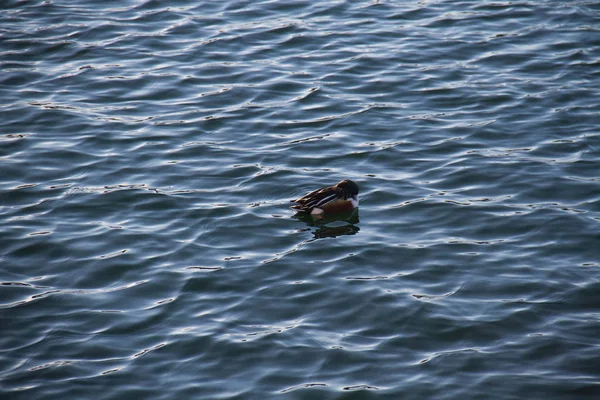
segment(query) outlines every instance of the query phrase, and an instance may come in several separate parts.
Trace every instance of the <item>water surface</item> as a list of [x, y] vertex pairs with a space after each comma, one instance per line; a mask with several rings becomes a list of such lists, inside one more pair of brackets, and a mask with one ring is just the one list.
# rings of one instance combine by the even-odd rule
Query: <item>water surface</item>
[[[349, 1], [323, 2], [279, 1], [163, 2], [147, 1], [4, 1], [0, 15], [0, 319], [0, 397], [23, 399], [90, 398], [100, 399], [147, 398], [449, 399], [598, 398], [600, 394], [600, 161], [600, 60], [599, 3], [595, 1]], [[361, 186], [361, 206], [356, 215], [318, 222], [294, 216], [288, 200], [347, 177]]]

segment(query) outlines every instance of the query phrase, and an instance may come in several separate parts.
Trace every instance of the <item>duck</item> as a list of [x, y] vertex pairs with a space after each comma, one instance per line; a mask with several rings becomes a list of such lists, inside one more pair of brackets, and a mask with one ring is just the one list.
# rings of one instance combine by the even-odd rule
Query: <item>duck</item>
[[359, 204], [358, 193], [359, 195], [359, 188], [357, 184], [351, 180], [345, 179], [334, 185], [317, 189], [297, 199], [291, 201], [297, 204], [290, 207], [300, 213], [308, 213], [312, 215], [318, 215], [338, 213], [351, 211], [357, 208]]

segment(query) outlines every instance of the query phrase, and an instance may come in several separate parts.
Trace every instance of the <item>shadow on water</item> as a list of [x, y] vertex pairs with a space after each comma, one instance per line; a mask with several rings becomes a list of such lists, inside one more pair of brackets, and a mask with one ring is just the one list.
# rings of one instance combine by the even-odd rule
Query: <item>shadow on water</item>
[[359, 216], [358, 209], [354, 209], [354, 210], [342, 213], [330, 214], [323, 216], [317, 216], [306, 213], [296, 213], [293, 217], [306, 223], [308, 226], [318, 228], [312, 233], [316, 239], [346, 235], [354, 235], [361, 229], [355, 225], [359, 223]]

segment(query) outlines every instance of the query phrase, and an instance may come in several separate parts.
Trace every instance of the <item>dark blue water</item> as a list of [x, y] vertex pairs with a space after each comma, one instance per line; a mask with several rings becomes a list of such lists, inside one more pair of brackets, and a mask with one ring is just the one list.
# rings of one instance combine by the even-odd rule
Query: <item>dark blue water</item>
[[[600, 388], [600, 1], [209, 1], [3, 1], [0, 18], [0, 395], [4, 399], [259, 399], [272, 397], [301, 399], [598, 399]], [[351, 217], [316, 220], [294, 217], [288, 200], [345, 178], [355, 180], [361, 188], [361, 208]]]

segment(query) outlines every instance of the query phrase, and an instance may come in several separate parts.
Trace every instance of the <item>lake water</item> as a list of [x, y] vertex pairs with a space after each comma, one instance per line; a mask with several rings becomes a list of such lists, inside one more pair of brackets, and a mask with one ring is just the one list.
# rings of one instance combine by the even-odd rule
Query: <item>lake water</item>
[[[0, 20], [0, 398], [5, 399], [541, 399], [600, 399], [600, 1], [209, 1], [2, 1]], [[361, 207], [355, 215], [318, 220], [294, 217], [289, 200], [342, 179], [353, 179], [360, 187]]]

